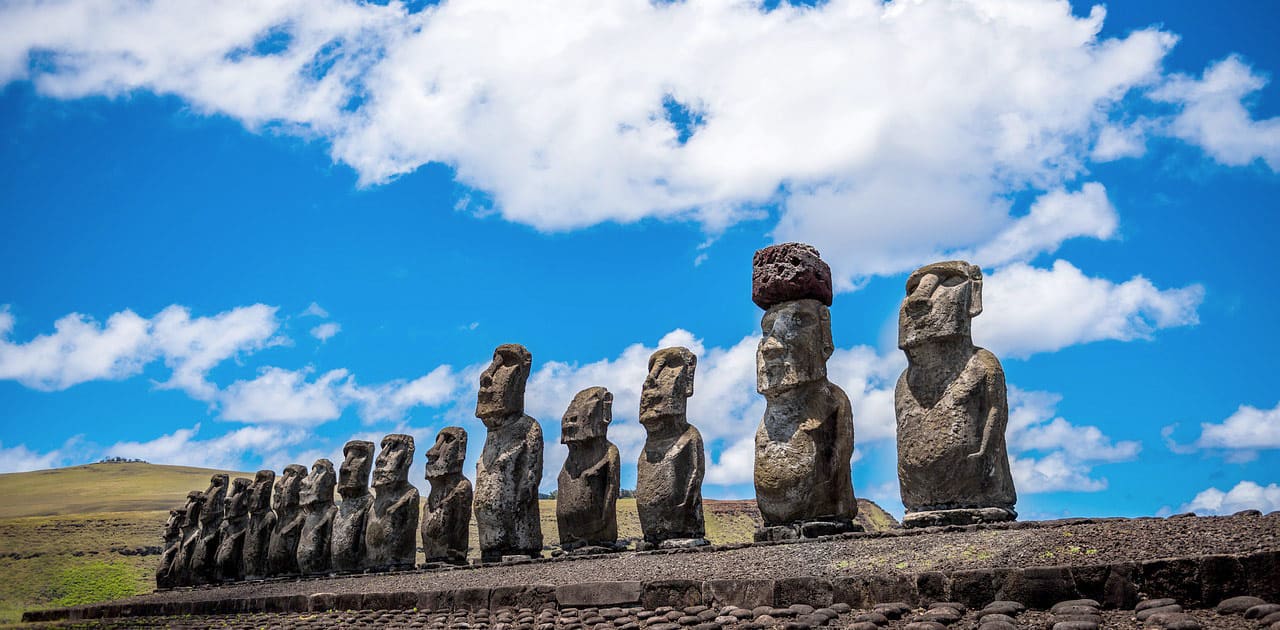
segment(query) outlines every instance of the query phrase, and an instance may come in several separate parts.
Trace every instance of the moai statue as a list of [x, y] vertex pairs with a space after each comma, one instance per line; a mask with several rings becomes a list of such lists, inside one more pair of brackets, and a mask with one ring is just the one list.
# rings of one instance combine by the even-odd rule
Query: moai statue
[[505, 344], [496, 348], [491, 363], [481, 375], [476, 414], [486, 426], [487, 432], [476, 475], [475, 509], [482, 560], [486, 562], [500, 561], [506, 555], [540, 557], [543, 543], [539, 517], [538, 489], [541, 481], [544, 447], [541, 428], [536, 420], [524, 414], [524, 393], [531, 366], [531, 353], [519, 344]]
[[613, 395], [602, 387], [592, 387], [578, 392], [562, 418], [561, 442], [568, 446], [569, 452], [558, 480], [556, 511], [561, 547], [568, 552], [578, 548], [593, 551], [612, 551], [617, 549], [616, 501], [620, 490], [620, 460], [618, 450], [606, 437], [608, 426], [612, 419]]
[[173, 586], [184, 586], [192, 584], [191, 569], [191, 562], [194, 556], [199, 538], [199, 519], [205, 500], [204, 492], [192, 491], [187, 494], [187, 503], [183, 510], [183, 514], [181, 522], [180, 547], [174, 558], [174, 563], [170, 573]]
[[299, 571], [297, 560], [297, 548], [305, 515], [300, 506], [300, 494], [302, 481], [307, 476], [307, 469], [299, 464], [289, 464], [283, 471], [274, 488], [273, 495], [273, 509], [275, 517], [275, 525], [268, 545], [267, 566], [269, 576], [296, 575]]
[[243, 555], [247, 532], [251, 480], [244, 478], [235, 478], [224, 500], [224, 515], [219, 532], [219, 544], [216, 555], [216, 581], [226, 582], [243, 580]]
[[757, 350], [757, 389], [766, 399], [766, 410], [755, 437], [754, 480], [759, 508], [766, 526], [755, 534], [761, 540], [810, 537], [862, 529], [853, 520], [858, 510], [852, 487], [850, 462], [854, 446], [854, 428], [850, 402], [843, 391], [827, 379], [826, 362], [834, 350], [828, 307], [832, 297], [830, 269], [812, 246], [787, 242], [757, 251], [753, 261], [753, 301], [766, 311], [761, 321], [762, 337]]
[[365, 555], [364, 538], [368, 511], [372, 505], [373, 497], [369, 489], [369, 480], [374, 458], [375, 443], [359, 440], [351, 440], [343, 448], [344, 458], [339, 474], [337, 491], [342, 498], [334, 518], [331, 536], [331, 562], [333, 571], [349, 572], [362, 570]]
[[649, 359], [649, 371], [641, 392], [639, 419], [647, 433], [637, 470], [636, 501], [645, 545], [683, 547], [706, 545], [701, 486], [705, 472], [705, 459], [703, 441], [699, 431], [687, 421], [687, 401], [692, 396], [697, 358], [690, 350], [681, 347], [659, 349]]
[[468, 548], [468, 531], [471, 518], [473, 491], [471, 483], [462, 473], [467, 447], [467, 434], [462, 427], [444, 427], [437, 435], [435, 444], [427, 451], [426, 478], [431, 486], [423, 512], [421, 524], [422, 546], [426, 562], [444, 562], [465, 565]]
[[163, 537], [163, 548], [155, 575], [157, 589], [166, 589], [175, 586], [174, 559], [180, 555], [182, 536], [182, 526], [184, 511], [180, 509], [174, 509], [169, 511], [169, 517], [166, 522]]
[[276, 520], [275, 514], [271, 509], [271, 499], [276, 475], [273, 471], [264, 469], [257, 472], [249, 491], [249, 512], [242, 561], [242, 571], [245, 579], [262, 579], [267, 573], [267, 563], [269, 544]]
[[899, 318], [899, 346], [907, 356], [908, 366], [899, 379], [895, 391], [899, 477], [901, 495], [906, 512], [902, 525], [909, 527], [1015, 520], [1016, 495], [1006, 450], [1005, 431], [1008, 420], [1007, 395], [1003, 369], [993, 353], [973, 345], [970, 320], [982, 312], [982, 274], [979, 267], [958, 260], [922, 266], [909, 276]]
[[396, 570], [413, 568], [415, 564], [416, 542], [419, 513], [419, 491], [407, 480], [415, 449], [412, 435], [392, 434], [384, 437], [373, 473], [374, 500], [368, 515], [365, 529], [366, 567], [378, 570]]
[[207, 584], [217, 581], [217, 569], [216, 556], [220, 541], [220, 531], [225, 507], [224, 502], [228, 487], [229, 477], [223, 473], [211, 476], [210, 487], [206, 490], [204, 504], [200, 514], [198, 535], [190, 566], [192, 582], [196, 584]]
[[300, 533], [297, 551], [297, 560], [300, 573], [305, 574], [327, 573], [331, 566], [331, 535], [333, 522], [337, 508], [334, 503], [334, 493], [336, 477], [332, 461], [321, 458], [314, 463], [310, 474], [303, 480], [300, 490], [300, 502], [303, 508], [304, 520]]

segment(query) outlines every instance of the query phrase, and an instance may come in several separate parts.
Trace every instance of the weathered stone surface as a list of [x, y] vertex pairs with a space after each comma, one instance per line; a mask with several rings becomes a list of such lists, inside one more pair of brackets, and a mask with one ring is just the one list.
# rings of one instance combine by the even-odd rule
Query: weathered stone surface
[[1028, 567], [1010, 572], [1002, 591], [1003, 595], [1033, 608], [1047, 608], [1058, 602], [1079, 597], [1069, 570], [1064, 567]]
[[556, 513], [561, 546], [566, 549], [585, 546], [614, 545], [617, 540], [616, 501], [620, 490], [620, 460], [617, 447], [607, 440], [607, 428], [612, 419], [612, 394], [602, 387], [592, 387], [578, 392], [562, 418], [561, 442], [568, 446], [569, 452], [557, 481]]
[[776, 606], [789, 606], [793, 604], [805, 604], [819, 606], [826, 606], [832, 604], [833, 590], [831, 581], [826, 579], [807, 577], [795, 577], [775, 580], [774, 599]]
[[373, 473], [372, 481], [374, 500], [368, 513], [365, 531], [365, 567], [382, 569], [396, 569], [414, 566], [419, 513], [419, 492], [408, 480], [409, 469], [412, 464], [415, 449], [413, 437], [406, 434], [390, 434], [383, 438]]
[[804, 299], [814, 299], [829, 307], [832, 303], [833, 294], [830, 268], [814, 247], [801, 243], [783, 243], [758, 250], [753, 257], [752, 299], [755, 304], [766, 310], [780, 303]]
[[210, 486], [205, 492], [204, 504], [199, 517], [199, 527], [190, 566], [191, 580], [193, 584], [206, 584], [217, 580], [217, 567], [216, 556], [220, 540], [220, 529], [225, 508], [224, 502], [229, 482], [228, 475], [218, 474], [211, 477]]
[[271, 509], [271, 499], [276, 476], [274, 471], [265, 469], [257, 471], [249, 492], [248, 514], [242, 560], [242, 572], [245, 579], [259, 579], [267, 575], [267, 562], [270, 539], [276, 520], [275, 514]]
[[693, 393], [697, 357], [686, 348], [672, 347], [658, 350], [649, 358], [649, 371], [641, 391], [639, 419], [646, 431], [646, 442], [638, 460], [636, 494], [637, 508], [644, 538], [649, 543], [658, 544], [672, 539], [705, 540], [701, 487], [705, 471], [704, 445], [700, 432], [687, 421], [687, 400]]
[[1161, 607], [1176, 604], [1176, 600], [1171, 598], [1158, 598], [1156, 599], [1146, 599], [1138, 603], [1135, 607], [1135, 612], [1141, 612], [1148, 609]]
[[1198, 561], [1194, 558], [1173, 558], [1144, 561], [1140, 565], [1140, 574], [1143, 591], [1151, 595], [1172, 598], [1181, 603], [1193, 605], [1201, 601], [1202, 586], [1198, 580], [1194, 579], [1198, 570]]
[[949, 580], [946, 574], [936, 571], [922, 572], [916, 575], [916, 588], [921, 604], [928, 605], [943, 601], [947, 596]]
[[849, 401], [842, 389], [826, 380], [826, 362], [833, 350], [829, 310], [817, 300], [805, 299], [780, 303], [766, 311], [761, 323], [763, 335], [757, 351], [757, 390], [766, 397], [766, 410], [755, 437], [755, 458], [754, 479], [758, 506], [767, 527], [806, 521], [851, 521], [858, 511], [853, 492], [850, 464], [854, 441], [853, 418]]
[[1165, 613], [1180, 613], [1184, 610], [1181, 606], [1175, 603], [1161, 606], [1148, 608], [1136, 612], [1135, 617], [1140, 621], [1145, 621], [1154, 615]]
[[303, 508], [304, 518], [297, 549], [297, 559], [300, 572], [304, 574], [327, 573], [331, 568], [331, 541], [333, 522], [337, 509], [334, 503], [334, 491], [336, 483], [336, 476], [332, 462], [327, 459], [319, 459], [314, 463], [310, 474], [303, 480], [300, 490], [300, 502]]
[[421, 526], [422, 548], [427, 562], [465, 563], [469, 546], [468, 533], [472, 511], [473, 491], [471, 483], [462, 473], [467, 446], [467, 433], [462, 427], [445, 427], [437, 435], [435, 443], [427, 452], [426, 478], [431, 486], [423, 512]]
[[616, 581], [614, 582], [590, 582], [559, 586], [556, 590], [556, 599], [562, 609], [569, 607], [602, 606], [636, 604], [641, 601], [643, 590], [642, 583], [638, 581]]
[[538, 490], [543, 466], [543, 441], [541, 428], [537, 421], [524, 414], [524, 393], [531, 366], [531, 354], [519, 344], [505, 344], [496, 348], [491, 364], [481, 375], [476, 414], [487, 427], [486, 439], [477, 468], [474, 508], [482, 559], [486, 561], [500, 561], [503, 555], [521, 555], [540, 558], [543, 541], [539, 518]]
[[219, 528], [219, 543], [215, 559], [217, 581], [235, 581], [243, 579], [243, 557], [247, 531], [251, 480], [244, 478], [235, 478], [224, 498], [224, 516]]
[[492, 610], [504, 607], [537, 609], [555, 602], [556, 587], [549, 585], [518, 585], [497, 587], [492, 589], [489, 606]]
[[300, 494], [302, 481], [307, 476], [307, 469], [299, 464], [289, 464], [284, 470], [276, 482], [273, 493], [273, 506], [275, 524], [268, 546], [267, 567], [269, 576], [290, 575], [298, 573], [297, 558], [297, 548], [302, 526], [305, 516], [300, 505]]
[[763, 579], [745, 579], [741, 580], [711, 580], [704, 582], [703, 589], [705, 600], [717, 606], [736, 606], [741, 608], [750, 609], [760, 606], [769, 606], [773, 605], [774, 581]]
[[373, 463], [375, 446], [371, 441], [353, 440], [343, 445], [344, 460], [340, 468], [337, 485], [337, 492], [342, 497], [334, 516], [331, 534], [330, 554], [331, 567], [334, 571], [343, 572], [355, 571], [363, 568], [366, 554], [364, 536], [369, 511], [373, 503], [373, 496], [369, 488], [369, 481]]
[[[1016, 500], [1005, 444], [1005, 430], [1008, 420], [1007, 395], [1003, 371], [995, 355], [972, 344], [971, 319], [982, 312], [982, 274], [978, 267], [958, 260], [923, 266], [910, 275], [899, 319], [899, 347], [907, 354], [908, 366], [898, 381], [895, 393], [899, 479], [902, 499], [907, 510], [903, 526], [923, 526], [1013, 519]], [[948, 511], [915, 518], [916, 512]], [[954, 510], [979, 510], [968, 514]]]
[[[641, 604], [645, 609], [654, 609], [665, 606], [683, 609], [688, 613], [690, 607], [701, 606], [704, 600], [703, 582], [693, 580], [658, 580], [644, 583], [642, 591]], [[703, 611], [690, 614], [698, 614], [710, 609], [703, 607]]]
[[182, 536], [183, 509], [174, 509], [169, 512], [169, 517], [166, 522], [163, 537], [163, 547], [155, 574], [156, 585], [158, 589], [168, 588], [175, 586], [174, 559], [180, 555]]
[[1275, 604], [1268, 603], [1252, 606], [1244, 612], [1245, 619], [1260, 619], [1272, 614], [1280, 612], [1280, 604]]
[[1241, 614], [1253, 607], [1267, 603], [1260, 598], [1251, 596], [1237, 596], [1223, 600], [1214, 608], [1218, 615], [1234, 615]]

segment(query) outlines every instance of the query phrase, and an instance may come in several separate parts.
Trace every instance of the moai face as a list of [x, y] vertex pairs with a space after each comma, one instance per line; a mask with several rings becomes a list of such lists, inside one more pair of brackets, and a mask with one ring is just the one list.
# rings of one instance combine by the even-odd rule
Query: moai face
[[460, 427], [445, 427], [438, 433], [435, 443], [426, 453], [427, 460], [425, 477], [429, 479], [440, 478], [453, 474], [460, 474], [465, 460], [467, 444], [467, 433]]
[[391, 434], [383, 438], [381, 445], [381, 451], [377, 457], [373, 474], [373, 488], [394, 488], [408, 483], [408, 473], [413, 457], [415, 448], [412, 436], [401, 434]]
[[332, 463], [327, 459], [319, 459], [314, 463], [310, 473], [302, 482], [300, 488], [300, 502], [305, 505], [332, 503], [336, 478]]
[[492, 362], [481, 375], [476, 411], [476, 415], [490, 429], [499, 427], [506, 418], [523, 413], [524, 405], [525, 385], [531, 369], [531, 354], [524, 347], [517, 344], [504, 344], [495, 349]]
[[233, 480], [224, 500], [224, 514], [227, 519], [239, 518], [247, 515], [249, 506], [251, 480], [244, 478], [237, 478]]
[[643, 385], [640, 401], [640, 421], [647, 429], [685, 418], [688, 398], [693, 395], [694, 377], [696, 366], [696, 355], [684, 347], [673, 347], [658, 350], [649, 359], [649, 372]]
[[757, 390], [764, 395], [785, 391], [800, 385], [826, 378], [826, 361], [834, 350], [830, 325], [830, 315], [827, 307], [815, 299], [803, 299], [778, 304], [767, 310], [761, 321], [762, 336], [757, 353]]
[[581, 391], [574, 397], [562, 419], [561, 443], [568, 444], [604, 437], [612, 418], [611, 411], [613, 395], [602, 387], [593, 387]]
[[200, 517], [202, 523], [210, 526], [215, 525], [223, 518], [224, 501], [229, 480], [228, 475], [219, 474], [211, 476], [210, 486], [205, 493], [205, 503]]
[[306, 468], [298, 464], [287, 465], [276, 484], [273, 500], [273, 506], [277, 511], [296, 508], [299, 504], [301, 483], [306, 474]]
[[182, 521], [181, 526], [186, 527], [193, 527], [198, 523], [205, 499], [204, 494], [198, 491], [190, 491], [187, 497], [187, 503], [183, 511], [184, 515]]
[[174, 509], [169, 511], [169, 517], [166, 522], [163, 536], [165, 540], [169, 540], [176, 539], [180, 534], [181, 527], [185, 516], [184, 510], [178, 509]]
[[912, 273], [907, 281], [906, 290], [907, 295], [900, 308], [899, 327], [899, 349], [906, 349], [931, 341], [969, 338], [971, 334], [971, 319], [982, 312], [982, 274], [980, 268], [962, 261], [949, 261], [924, 266]]
[[270, 509], [270, 505], [275, 477], [274, 471], [264, 469], [257, 472], [250, 490], [249, 507], [250, 512], [256, 514], [264, 513]]
[[368, 441], [351, 440], [344, 447], [344, 460], [341, 466], [338, 483], [338, 491], [344, 497], [357, 496], [365, 492], [368, 487], [372, 465], [374, 458], [374, 444]]

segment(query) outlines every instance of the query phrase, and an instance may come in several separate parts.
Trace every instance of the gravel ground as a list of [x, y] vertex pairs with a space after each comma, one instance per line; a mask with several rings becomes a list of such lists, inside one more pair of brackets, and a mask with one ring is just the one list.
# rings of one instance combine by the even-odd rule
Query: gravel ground
[[168, 591], [133, 598], [127, 601], [187, 601], [223, 597], [291, 595], [295, 594], [414, 591], [535, 584], [559, 585], [593, 581], [683, 579], [733, 579], [807, 577], [901, 573], [976, 568], [1098, 564], [1206, 554], [1233, 554], [1280, 549], [1280, 511], [1263, 516], [1191, 517], [1120, 519], [1075, 519], [1007, 524], [960, 531], [910, 530], [892, 535], [774, 545], [750, 545], [735, 549], [668, 554], [639, 554], [630, 552], [566, 561], [543, 561], [471, 568], [271, 581]]

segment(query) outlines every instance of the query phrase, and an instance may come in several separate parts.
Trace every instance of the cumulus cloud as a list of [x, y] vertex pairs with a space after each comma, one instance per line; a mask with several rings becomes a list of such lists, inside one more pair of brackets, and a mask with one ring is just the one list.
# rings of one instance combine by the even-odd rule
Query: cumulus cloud
[[1151, 93], [1154, 99], [1175, 104], [1181, 109], [1169, 124], [1169, 132], [1173, 135], [1203, 147], [1216, 161], [1229, 166], [1243, 166], [1261, 158], [1273, 172], [1280, 171], [1280, 116], [1258, 121], [1253, 119], [1242, 102], [1246, 97], [1262, 89], [1267, 83], [1267, 79], [1256, 73], [1239, 57], [1231, 56], [1208, 67], [1199, 80], [1178, 74]]
[[1129, 461], [1135, 459], [1141, 450], [1141, 443], [1136, 441], [1114, 441], [1095, 426], [1074, 424], [1057, 415], [1057, 407], [1062, 397], [1057, 393], [1024, 390], [1011, 386], [1008, 391], [1010, 414], [1006, 436], [1015, 486], [1020, 494], [1030, 494], [1061, 491], [1094, 492], [1107, 489], [1107, 479], [1092, 476], [1096, 464]]
[[337, 387], [350, 374], [344, 369], [331, 370], [310, 381], [306, 380], [310, 370], [288, 370], [276, 367], [262, 368], [256, 379], [235, 381], [218, 395], [222, 418], [230, 420], [257, 423], [273, 423], [313, 425], [338, 418], [342, 412], [343, 405]]
[[[105, 449], [104, 454], [108, 456], [143, 459], [151, 463], [203, 467], [226, 470], [236, 470], [242, 467], [247, 457], [277, 463], [281, 458], [288, 459], [284, 452], [288, 448], [305, 442], [309, 436], [304, 430], [255, 426], [244, 427], [214, 438], [198, 439], [202, 424], [197, 423], [193, 427], [180, 429], [145, 442], [119, 442]], [[288, 462], [272, 467], [277, 470]]]
[[167, 308], [151, 320], [151, 342], [172, 372], [170, 379], [160, 384], [161, 389], [180, 389], [199, 400], [212, 400], [217, 388], [205, 380], [205, 374], [214, 366], [240, 353], [251, 353], [268, 346], [283, 343], [283, 339], [272, 337], [280, 325], [275, 316], [277, 308], [259, 304], [246, 307], [240, 307], [209, 317], [192, 318], [187, 308], [175, 305]]
[[314, 327], [310, 331], [311, 335], [322, 342], [325, 342], [340, 332], [341, 328], [340, 324], [333, 322], [327, 322]]
[[1050, 269], [1037, 268], [1023, 263], [1014, 263], [993, 272], [985, 279], [983, 288], [984, 312], [972, 322], [975, 342], [1003, 357], [1025, 357], [1040, 352], [1055, 351], [1068, 346], [1096, 341], [1150, 339], [1155, 330], [1198, 324], [1197, 309], [1203, 299], [1204, 289], [1198, 285], [1162, 290], [1140, 275], [1121, 283], [1087, 276], [1066, 260], [1056, 260]]
[[1181, 511], [1191, 511], [1200, 514], [1229, 514], [1248, 509], [1256, 509], [1265, 513], [1280, 509], [1280, 485], [1273, 483], [1264, 486], [1252, 481], [1246, 480], [1238, 483], [1227, 492], [1212, 487], [1200, 492], [1188, 503], [1182, 505]]
[[462, 382], [450, 365], [442, 365], [423, 376], [409, 381], [399, 380], [367, 387], [358, 386], [352, 379], [341, 384], [340, 395], [360, 406], [360, 414], [366, 422], [402, 419], [408, 410], [416, 406], [439, 407], [454, 400], [454, 395], [462, 386]]
[[1074, 237], [1086, 236], [1101, 240], [1112, 238], [1118, 223], [1117, 213], [1107, 197], [1105, 188], [1099, 183], [1091, 182], [1083, 185], [1079, 191], [1071, 192], [1061, 189], [1052, 191], [1038, 198], [1031, 206], [1028, 214], [1016, 220], [985, 244], [971, 254], [957, 256], [984, 267], [992, 267], [1015, 261], [1030, 259], [1041, 253], [1053, 253], [1064, 241]]
[[1260, 409], [1247, 405], [1242, 405], [1221, 423], [1200, 423], [1201, 435], [1191, 444], [1179, 444], [1173, 437], [1177, 424], [1162, 427], [1161, 434], [1168, 448], [1175, 453], [1186, 454], [1202, 449], [1224, 453], [1230, 462], [1248, 462], [1256, 458], [1259, 450], [1280, 448], [1280, 403], [1274, 409]]
[[88, 447], [82, 441], [80, 436], [74, 436], [59, 447], [47, 452], [33, 451], [24, 444], [6, 447], [0, 440], [0, 473], [25, 472], [66, 466], [85, 462], [88, 456]]

